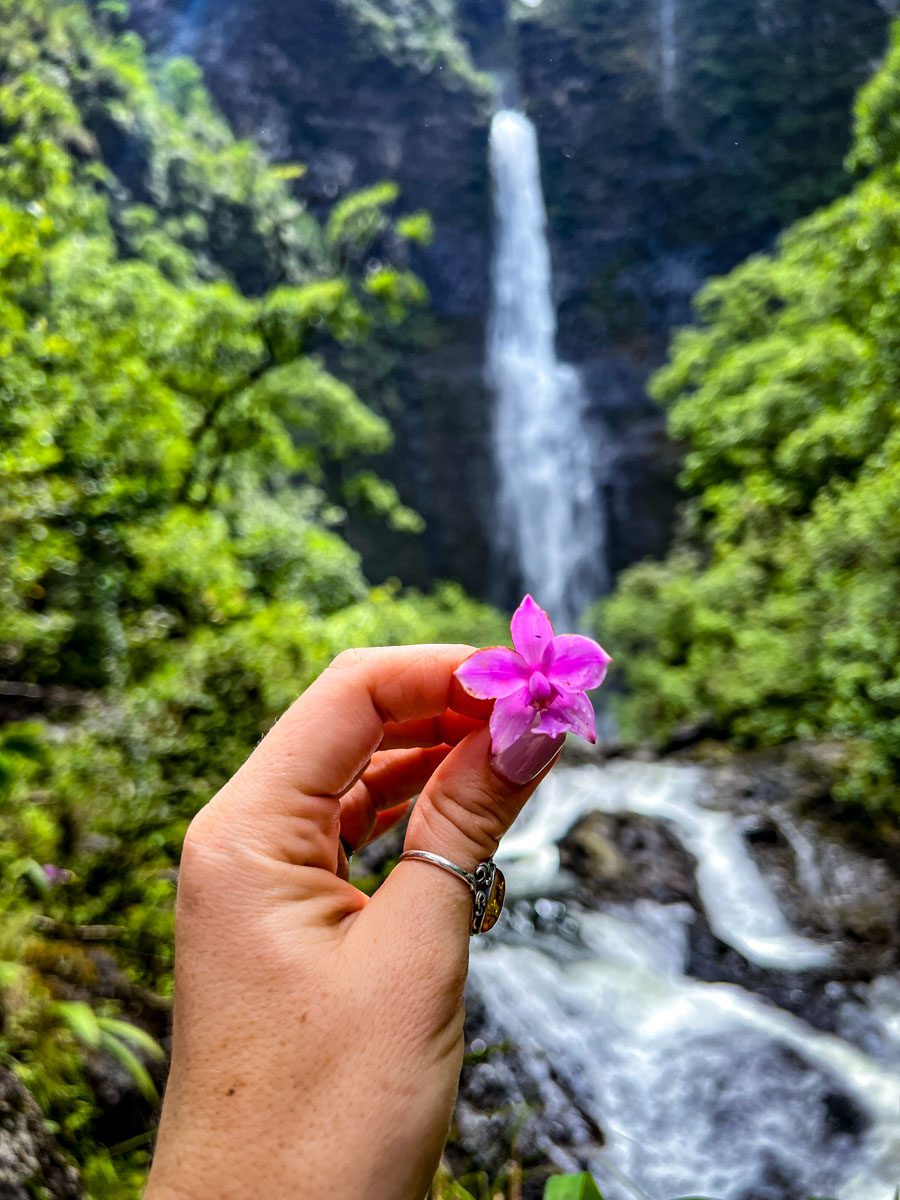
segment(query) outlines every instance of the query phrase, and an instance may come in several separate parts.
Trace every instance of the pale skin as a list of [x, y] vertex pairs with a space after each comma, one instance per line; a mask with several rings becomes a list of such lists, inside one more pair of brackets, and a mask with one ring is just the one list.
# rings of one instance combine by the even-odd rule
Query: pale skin
[[325, 1200], [423, 1200], [440, 1157], [455, 1097], [463, 1053], [463, 991], [467, 970], [472, 895], [462, 881], [422, 861], [400, 863], [370, 900], [349, 882], [340, 837], [356, 848], [401, 820], [417, 793], [404, 848], [433, 851], [469, 870], [496, 851], [499, 840], [546, 772], [525, 786], [509, 784], [490, 768], [489, 704], [468, 698], [452, 675], [473, 647], [436, 645], [345, 652], [297, 699], [237, 773], [193, 821], [185, 841], [176, 909], [176, 984], [172, 1066], [146, 1200], [257, 1200], [264, 1196]]

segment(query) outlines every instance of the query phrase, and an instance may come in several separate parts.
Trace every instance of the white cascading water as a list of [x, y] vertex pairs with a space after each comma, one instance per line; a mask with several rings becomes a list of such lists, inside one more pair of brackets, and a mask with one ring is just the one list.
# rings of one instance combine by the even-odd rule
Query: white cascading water
[[[885, 976], [870, 986], [868, 1000], [849, 1011], [842, 1025], [848, 1039], [816, 1030], [802, 1020], [733, 984], [701, 982], [686, 975], [691, 906], [643, 901], [601, 904], [592, 912], [566, 896], [572, 883], [561, 870], [557, 842], [580, 817], [591, 811], [631, 813], [664, 821], [695, 858], [698, 888], [707, 920], [717, 936], [751, 961], [772, 971], [822, 971], [832, 958], [832, 948], [799, 936], [788, 924], [729, 813], [714, 806], [704, 770], [692, 767], [626, 762], [560, 769], [546, 781], [504, 842], [497, 857], [507, 874], [512, 909], [490, 939], [473, 944], [471, 983], [502, 1038], [517, 1048], [535, 1080], [551, 1075], [568, 1080], [580, 1108], [596, 1121], [608, 1139], [590, 1161], [607, 1200], [663, 1200], [674, 1195], [713, 1196], [726, 1200], [802, 1200], [814, 1194], [844, 1200], [892, 1200], [900, 1174], [900, 1022], [897, 1017], [900, 980]], [[535, 931], [517, 921], [516, 897], [533, 900], [537, 911], [566, 901], [566, 935]], [[832, 1127], [828, 1112], [841, 1095], [856, 1107], [866, 1128], [853, 1132]], [[852, 1042], [853, 1021], [866, 1026], [865, 1051]], [[561, 1168], [575, 1167], [562, 1150], [555, 1156]], [[547, 1133], [548, 1153], [553, 1157], [552, 1126]]]
[[768, 969], [797, 970], [825, 967], [832, 957], [828, 947], [794, 934], [746, 849], [737, 825], [730, 813], [703, 805], [703, 771], [697, 768], [652, 764], [609, 765], [603, 772], [603, 789], [598, 787], [596, 767], [565, 771], [563, 789], [556, 775], [548, 780], [537, 803], [532, 802], [527, 823], [507, 836], [503, 845], [503, 859], [515, 863], [514, 886], [546, 895], [560, 880], [557, 842], [588, 812], [629, 813], [665, 821], [696, 861], [696, 881], [714, 933], [753, 962]]
[[490, 153], [496, 220], [496, 242], [488, 348], [488, 378], [495, 393], [494, 454], [498, 477], [497, 543], [507, 573], [515, 575], [549, 612], [561, 628], [573, 628], [586, 606], [604, 590], [606, 580], [604, 515], [597, 495], [598, 463], [585, 421], [586, 397], [576, 369], [556, 359], [556, 321], [551, 292], [552, 279], [536, 132], [530, 121], [520, 112], [502, 109], [492, 119]]
[[[761, 972], [802, 980], [806, 972], [826, 981], [837, 951], [794, 931], [748, 850], [733, 815], [715, 806], [702, 768], [624, 762], [559, 770], [544, 783], [497, 854], [507, 874], [512, 909], [490, 939], [473, 943], [470, 981], [497, 1038], [514, 1046], [548, 1108], [539, 1146], [562, 1170], [580, 1167], [556, 1141], [553, 1107], [562, 1078], [579, 1108], [603, 1130], [607, 1142], [590, 1160], [607, 1200], [662, 1200], [675, 1195], [717, 1196], [724, 1200], [802, 1200], [814, 1194], [844, 1200], [892, 1200], [900, 1173], [900, 978], [889, 975], [857, 988], [858, 1000], [843, 1003], [839, 1027], [844, 1036], [823, 1033], [757, 995], [732, 984], [702, 982], [687, 975], [692, 907], [644, 900], [586, 908], [571, 896], [573, 882], [561, 869], [558, 841], [590, 811], [637, 815], [664, 822], [693, 858], [699, 899], [712, 932]], [[586, 397], [576, 371], [556, 358], [550, 263], [535, 129], [521, 113], [505, 109], [493, 121], [490, 146], [496, 215], [496, 247], [488, 356], [489, 378], [496, 394], [494, 449], [499, 482], [498, 537], [508, 574], [517, 576], [563, 627], [573, 628], [586, 605], [603, 591], [606, 582], [604, 516], [596, 498], [604, 464], [586, 426]], [[674, 124], [678, 91], [677, 0], [659, 0], [661, 101], [668, 121]], [[815, 848], [802, 829], [784, 827], [805, 885], [816, 887]], [[526, 914], [559, 910], [565, 904], [564, 931], [551, 932]], [[858, 1113], [858, 1126], [835, 1124], [830, 1114], [844, 1103]]]
[[676, 27], [678, 0], [659, 0], [660, 52], [660, 86], [663, 114], [667, 124], [671, 127], [675, 123], [676, 113], [676, 97], [678, 82], [678, 48]]

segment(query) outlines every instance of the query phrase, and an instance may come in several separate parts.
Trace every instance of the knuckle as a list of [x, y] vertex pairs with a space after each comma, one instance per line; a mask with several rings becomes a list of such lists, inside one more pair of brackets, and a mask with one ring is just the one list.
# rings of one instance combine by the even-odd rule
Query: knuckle
[[229, 876], [229, 868], [221, 841], [216, 834], [208, 807], [199, 812], [190, 823], [183, 842], [179, 871], [179, 892], [182, 897], [190, 900], [217, 890], [223, 880]]
[[431, 805], [435, 813], [463, 833], [481, 850], [491, 855], [495, 852], [505, 828], [500, 800], [486, 784], [474, 783], [466, 788], [463, 796], [454, 789], [438, 785], [430, 795]]
[[372, 649], [351, 647], [343, 650], [335, 656], [329, 665], [329, 670], [352, 668], [364, 665], [371, 659]]
[[204, 816], [205, 810], [201, 810], [191, 821], [186, 831], [182, 846], [181, 861], [181, 868], [182, 874], [187, 867], [191, 865], [202, 852], [207, 843], [207, 822]]
[[186, 856], [191, 859], [214, 846], [217, 840], [215, 833], [209, 805], [205, 805], [193, 818], [188, 825], [184, 840], [182, 858]]

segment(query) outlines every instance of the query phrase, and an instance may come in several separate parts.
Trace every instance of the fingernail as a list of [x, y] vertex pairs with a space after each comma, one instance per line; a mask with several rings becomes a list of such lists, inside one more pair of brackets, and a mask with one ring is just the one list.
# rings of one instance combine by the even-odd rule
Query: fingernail
[[554, 737], [542, 734], [529, 734], [520, 739], [512, 746], [498, 755], [491, 755], [490, 762], [491, 769], [507, 782], [515, 785], [522, 786], [530, 782], [546, 768], [559, 752], [565, 740], [565, 735]]

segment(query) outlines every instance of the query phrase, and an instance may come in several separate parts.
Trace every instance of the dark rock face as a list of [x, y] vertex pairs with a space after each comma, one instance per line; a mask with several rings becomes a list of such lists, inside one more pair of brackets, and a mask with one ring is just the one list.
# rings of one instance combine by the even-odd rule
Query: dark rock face
[[671, 331], [691, 319], [691, 301], [701, 283], [771, 244], [778, 231], [847, 188], [841, 164], [849, 144], [853, 95], [884, 50], [886, 19], [878, 0], [840, 0], [825, 12], [811, 0], [769, 3], [747, 0], [636, 0], [626, 5], [603, 0], [535, 6], [518, 24], [518, 68], [526, 108], [538, 127], [555, 272], [562, 356], [582, 367], [598, 429], [607, 429], [613, 449], [606, 476], [610, 566], [614, 572], [638, 558], [660, 556], [670, 536], [678, 454], [664, 437], [660, 414], [647, 399], [646, 379], [663, 362]]
[[584, 1111], [572, 1081], [549, 1060], [528, 1059], [505, 1041], [484, 1005], [475, 996], [468, 1000], [466, 1027], [466, 1056], [446, 1155], [456, 1177], [465, 1183], [486, 1173], [492, 1179], [501, 1179], [512, 1169], [523, 1200], [541, 1200], [547, 1178], [560, 1169], [583, 1169], [604, 1143], [604, 1135], [590, 1114]]
[[669, 829], [658, 821], [634, 815], [611, 815], [595, 812], [587, 815], [568, 833], [560, 848], [560, 863], [589, 884], [596, 897], [606, 901], [628, 902], [643, 898], [664, 904], [688, 902], [696, 906], [699, 902], [692, 858]]
[[[429, 530], [416, 545], [365, 529], [350, 530], [373, 579], [401, 573], [408, 582], [423, 584], [437, 576], [455, 576], [477, 595], [486, 593], [487, 509], [493, 491], [488, 450], [489, 401], [483, 379], [483, 319], [489, 299], [490, 203], [486, 158], [489, 103], [486, 92], [440, 65], [429, 68], [389, 58], [353, 23], [350, 5], [323, 0], [262, 0], [252, 3], [187, 4], [180, 0], [136, 0], [131, 9], [138, 29], [156, 51], [189, 53], [201, 63], [212, 92], [237, 130], [257, 139], [275, 160], [303, 161], [309, 168], [297, 189], [313, 210], [321, 213], [347, 191], [389, 178], [400, 182], [404, 209], [429, 209], [435, 220], [435, 241], [411, 262], [429, 288], [435, 315], [418, 348], [400, 347], [396, 385], [401, 404], [387, 412], [396, 432], [396, 448], [379, 468], [396, 482], [403, 499], [425, 516]], [[385, 411], [386, 396], [367, 394], [364, 380], [360, 389], [366, 399]]]
[[[560, 319], [560, 356], [581, 367], [591, 402], [590, 421], [607, 463], [597, 498], [607, 509], [609, 565], [614, 572], [633, 561], [662, 554], [671, 534], [678, 452], [665, 438], [662, 416], [645, 394], [648, 375], [663, 361], [671, 329], [689, 319], [691, 298], [703, 280], [769, 244], [779, 229], [844, 187], [840, 164], [849, 143], [851, 97], [883, 50], [887, 14], [877, 0], [836, 0], [825, 13], [814, 0], [676, 0], [666, 44], [661, 0], [561, 0], [526, 10], [501, 0], [457, 0], [455, 24], [431, 34], [437, 47], [453, 36], [468, 39], [475, 62], [518, 76], [517, 92], [539, 129]], [[132, 0], [133, 20], [155, 50], [193, 54], [202, 65], [214, 94], [238, 130], [256, 137], [275, 158], [307, 162], [309, 171], [297, 188], [315, 210], [323, 210], [347, 190], [390, 177], [402, 184], [404, 206], [429, 208], [435, 220], [435, 243], [412, 262], [430, 287], [436, 318], [417, 348], [402, 347], [396, 382], [396, 447], [383, 466], [405, 499], [428, 519], [428, 533], [414, 546], [362, 529], [354, 533], [373, 578], [399, 572], [411, 583], [451, 575], [482, 596], [489, 593], [491, 515], [495, 490], [490, 459], [491, 400], [482, 375], [492, 236], [486, 153], [490, 100], [471, 68], [458, 72], [435, 51], [408, 54], [369, 34], [352, 0]], [[398, 2], [382, 6], [387, 14], [438, 13], [436, 5], [405, 6]]]
[[82, 1193], [77, 1170], [64, 1157], [55, 1140], [47, 1130], [40, 1112], [30, 1094], [11, 1071], [0, 1069], [0, 1200], [30, 1200], [38, 1194], [50, 1200], [80, 1200]]
[[716, 791], [740, 816], [744, 837], [752, 854], [793, 926], [801, 933], [830, 942], [839, 948], [839, 963], [831, 973], [831, 978], [864, 980], [900, 966], [900, 876], [883, 846], [853, 843], [853, 831], [834, 819], [823, 782], [807, 747], [800, 747], [791, 752], [761, 752], [715, 772]]

